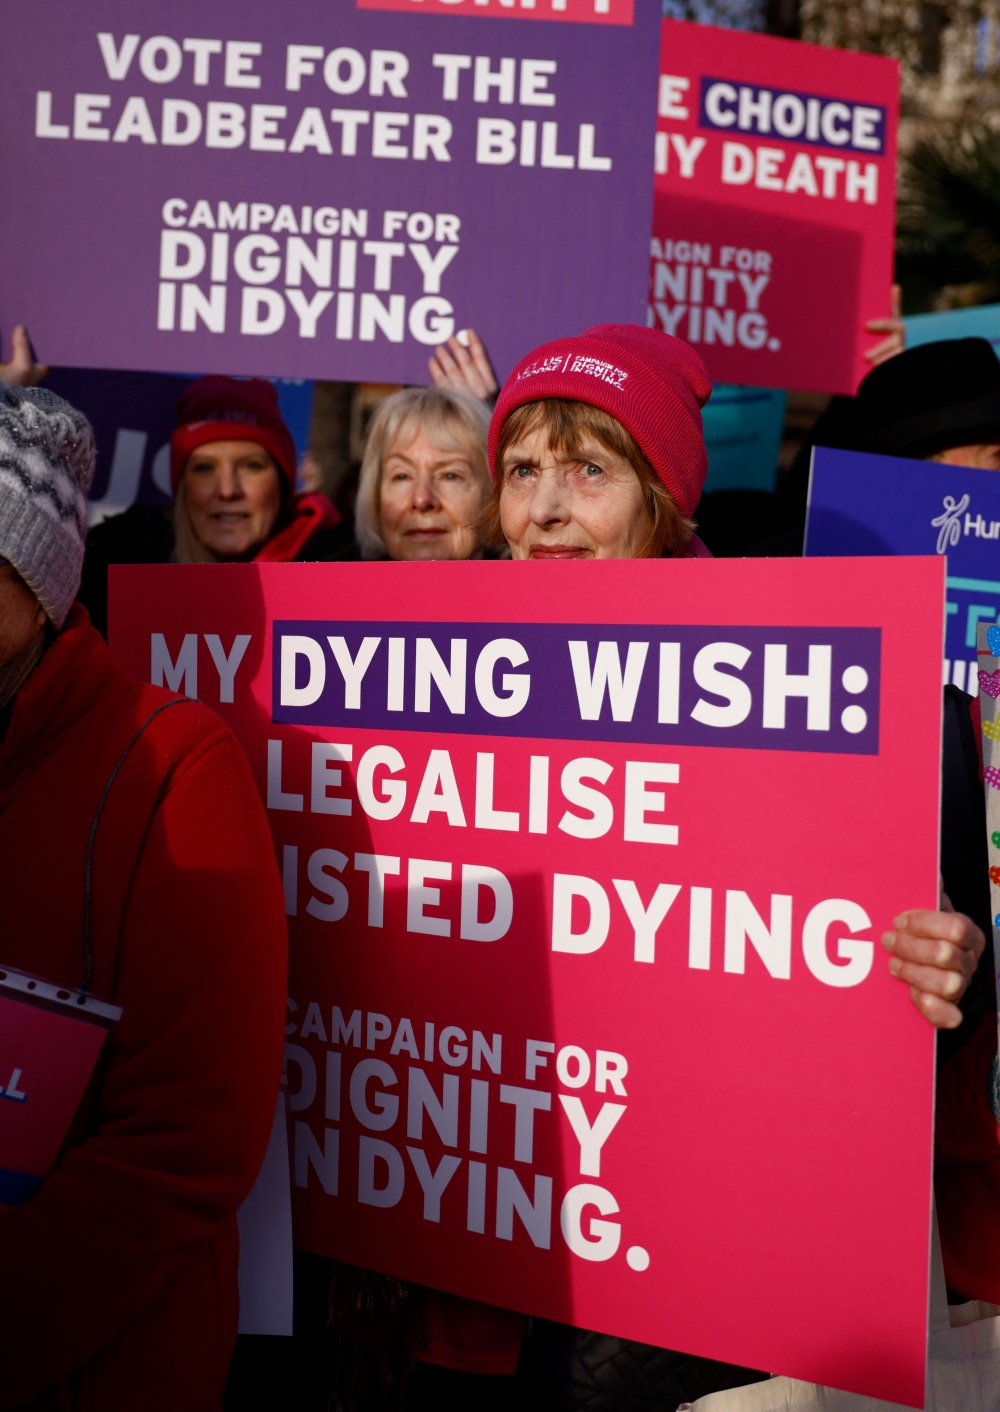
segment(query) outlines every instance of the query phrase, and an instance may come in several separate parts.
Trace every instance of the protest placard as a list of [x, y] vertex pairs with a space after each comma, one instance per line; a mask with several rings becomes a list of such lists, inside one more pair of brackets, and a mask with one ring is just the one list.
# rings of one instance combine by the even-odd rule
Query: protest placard
[[112, 1023], [121, 1018], [121, 1009], [0, 964], [0, 1209], [21, 1205], [34, 1195], [57, 1160], [89, 1084]]
[[915, 347], [925, 343], [973, 337], [981, 337], [990, 342], [995, 352], [1000, 348], [1000, 304], [983, 305], [907, 316], [904, 320], [906, 348]]
[[807, 556], [913, 554], [940, 555], [947, 561], [947, 599], [943, 678], [975, 695], [977, 623], [1000, 619], [1000, 477], [996, 472], [935, 462], [890, 457], [816, 447], [813, 454], [804, 552]]
[[[934, 1035], [882, 961], [878, 936], [902, 906], [936, 905], [942, 561], [929, 560], [391, 564], [115, 567], [111, 571], [111, 647], [125, 668], [216, 706], [244, 743], [272, 823], [292, 936], [288, 1041], [296, 1241], [307, 1250], [528, 1313], [921, 1406], [926, 1335]], [[888, 801], [907, 800], [905, 828], [891, 826]]]
[[5, 36], [0, 57], [0, 263], [0, 328], [24, 321], [47, 361], [71, 366], [405, 382], [425, 382], [430, 348], [470, 324], [482, 333], [501, 376], [535, 344], [601, 321], [643, 322], [646, 250], [652, 201], [649, 165], [654, 130], [658, 6], [652, 1], [547, 0], [506, 9], [495, 0], [466, 0], [462, 9], [428, 0], [356, 5], [350, 0], [299, 0], [292, 10], [259, 0], [36, 1], [30, 6], [0, 3]]
[[[978, 673], [968, 684], [969, 694], [978, 694], [980, 707], [981, 741], [988, 841], [990, 899], [993, 922], [992, 937], [994, 958], [1000, 954], [1000, 720], [997, 715], [997, 701], [1000, 696], [1000, 626], [980, 623], [976, 630]], [[1000, 972], [994, 965], [994, 977], [997, 997], [1000, 1001]]]
[[770, 492], [774, 490], [783, 430], [786, 399], [784, 392], [763, 388], [716, 385], [702, 413], [705, 443], [708, 456], [708, 474], [703, 488], [706, 493], [735, 488], [750, 488]]
[[862, 355], [873, 340], [863, 329], [864, 321], [889, 315], [893, 263], [898, 66], [894, 60], [664, 18], [662, 25], [653, 237], [650, 273], [650, 322], [694, 344], [717, 381], [852, 394], [869, 367]]

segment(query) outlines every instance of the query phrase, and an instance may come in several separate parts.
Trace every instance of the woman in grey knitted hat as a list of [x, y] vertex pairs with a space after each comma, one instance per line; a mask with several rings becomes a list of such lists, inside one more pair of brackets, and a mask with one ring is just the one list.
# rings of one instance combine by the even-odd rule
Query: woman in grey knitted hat
[[[95, 442], [85, 417], [49, 391], [0, 385], [0, 1079], [0, 1109], [0, 1405], [133, 1412], [219, 1412], [237, 1326], [237, 1211], [253, 1184], [271, 1131], [280, 1075], [287, 968], [283, 894], [265, 814], [242, 749], [218, 717], [200, 703], [127, 678], [75, 598], [83, 556]], [[89, 1082], [78, 1039], [66, 1036], [89, 1006], [109, 1022], [100, 1062]]]
[[0, 386], [0, 731], [11, 700], [37, 665], [54, 633], [63, 626], [79, 585], [87, 527], [86, 497], [93, 477], [95, 454], [93, 434], [86, 417], [47, 389]]

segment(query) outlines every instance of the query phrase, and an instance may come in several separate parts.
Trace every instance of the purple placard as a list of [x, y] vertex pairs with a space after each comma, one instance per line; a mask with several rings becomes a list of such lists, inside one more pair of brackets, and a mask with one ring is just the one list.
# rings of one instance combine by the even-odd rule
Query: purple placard
[[272, 669], [272, 719], [277, 723], [558, 739], [574, 739], [862, 754], [878, 754], [881, 634], [878, 628], [681, 626], [431, 623], [275, 621]]
[[719, 129], [737, 135], [743, 133], [817, 146], [881, 155], [885, 150], [886, 108], [828, 96], [811, 94], [795, 90], [748, 84], [737, 79], [723, 79], [702, 75], [700, 85], [699, 125], [704, 128]]
[[349, 0], [300, 0], [292, 9], [254, 0], [37, 0], [3, 4], [4, 41], [0, 54], [0, 184], [9, 197], [0, 206], [0, 329], [25, 321], [41, 356], [65, 366], [424, 382], [430, 348], [457, 328], [478, 328], [502, 377], [533, 344], [604, 321], [644, 323], [659, 17], [656, 0], [638, 0], [632, 25], [576, 24], [357, 10]]

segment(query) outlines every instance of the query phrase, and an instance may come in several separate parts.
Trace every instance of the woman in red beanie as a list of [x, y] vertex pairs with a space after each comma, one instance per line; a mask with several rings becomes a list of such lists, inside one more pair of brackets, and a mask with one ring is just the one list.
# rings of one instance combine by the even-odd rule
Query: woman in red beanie
[[[494, 486], [487, 517], [493, 540], [505, 539], [515, 560], [708, 556], [691, 523], [707, 470], [700, 412], [712, 389], [699, 357], [687, 344], [654, 330], [628, 325], [600, 325], [578, 337], [559, 340], [535, 350], [517, 365], [500, 394], [490, 427], [489, 450]], [[520, 1372], [529, 1385], [532, 1406], [591, 1407], [599, 1390], [603, 1408], [637, 1406], [636, 1389], [653, 1405], [673, 1406], [713, 1391], [757, 1381], [767, 1375], [535, 1320], [534, 1337], [526, 1341]], [[896, 919], [896, 931], [884, 935], [891, 973], [910, 987], [913, 1001], [934, 1027], [955, 1030], [963, 1019], [958, 1004], [973, 975], [984, 946], [983, 932], [967, 917], [949, 910], [909, 912]]]
[[171, 483], [175, 501], [166, 513], [157, 507], [136, 505], [96, 526], [89, 535], [80, 598], [98, 629], [106, 635], [108, 564], [117, 563], [281, 562], [330, 558], [349, 537], [333, 504], [322, 494], [300, 494], [295, 491], [296, 455], [293, 439], [281, 416], [275, 386], [265, 380], [207, 376], [185, 387], [177, 404], [177, 422], [171, 441]]
[[500, 394], [490, 427], [489, 454], [495, 485], [487, 518], [493, 540], [506, 540], [515, 559], [673, 557], [709, 557], [691, 523], [708, 467], [700, 413], [711, 392], [711, 383], [697, 354], [687, 345], [658, 331], [630, 325], [599, 325], [580, 336], [546, 344], [518, 363]]

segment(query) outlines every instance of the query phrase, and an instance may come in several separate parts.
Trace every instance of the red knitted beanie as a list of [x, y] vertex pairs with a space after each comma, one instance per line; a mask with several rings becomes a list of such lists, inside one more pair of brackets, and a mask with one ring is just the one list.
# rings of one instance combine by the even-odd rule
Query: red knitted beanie
[[241, 380], [213, 374], [199, 379], [184, 389], [177, 403], [175, 428], [171, 442], [171, 484], [175, 494], [188, 457], [199, 447], [215, 441], [249, 441], [259, 443], [272, 457], [293, 490], [295, 485], [297, 458], [293, 439], [280, 414], [276, 387], [264, 379]]
[[703, 437], [701, 409], [711, 394], [711, 383], [699, 356], [687, 343], [656, 330], [636, 325], [603, 324], [590, 328], [581, 335], [552, 341], [534, 350], [515, 367], [500, 393], [489, 428], [489, 458], [493, 476], [497, 474], [495, 459], [501, 430], [508, 415], [520, 405], [548, 398], [570, 399], [594, 406], [613, 416], [632, 436], [686, 517], [694, 513], [707, 472], [707, 456]]

